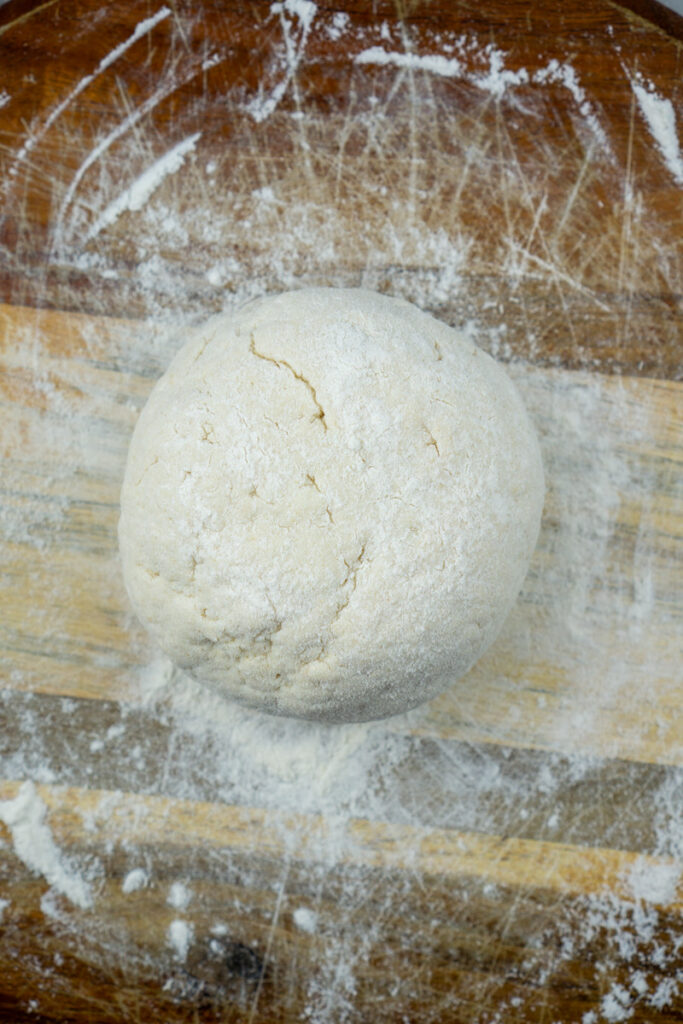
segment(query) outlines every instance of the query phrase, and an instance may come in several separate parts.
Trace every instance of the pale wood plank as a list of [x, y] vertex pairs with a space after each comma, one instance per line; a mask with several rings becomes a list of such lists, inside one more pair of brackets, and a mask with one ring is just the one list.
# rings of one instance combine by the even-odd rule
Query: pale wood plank
[[[417, 873], [418, 877], [441, 876], [472, 879], [526, 890], [545, 890], [558, 894], [589, 895], [607, 891], [622, 899], [633, 899], [630, 873], [675, 869], [679, 865], [671, 858], [646, 856], [635, 852], [436, 829], [420, 829], [412, 826], [349, 818], [340, 834], [338, 824], [316, 815], [280, 815], [263, 809], [73, 787], [38, 785], [34, 788], [47, 809], [47, 821], [56, 843], [66, 851], [122, 842], [133, 846], [150, 844], [154, 849], [194, 850], [240, 850], [272, 858], [280, 863], [287, 860], [316, 861], [323, 851], [336, 863]], [[683, 865], [674, 897], [664, 905], [669, 912], [683, 913]], [[24, 783], [0, 779], [0, 800], [14, 800]], [[0, 823], [0, 832], [11, 842], [6, 826]]]

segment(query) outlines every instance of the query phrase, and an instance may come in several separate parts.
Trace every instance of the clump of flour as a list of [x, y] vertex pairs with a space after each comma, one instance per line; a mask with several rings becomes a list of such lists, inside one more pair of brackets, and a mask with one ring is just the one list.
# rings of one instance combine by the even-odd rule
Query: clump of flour
[[55, 891], [64, 895], [71, 903], [83, 909], [93, 906], [93, 893], [85, 877], [63, 855], [55, 843], [50, 829], [45, 820], [46, 808], [33, 783], [27, 780], [14, 798], [0, 802], [0, 820], [10, 829], [15, 853], [31, 871], [41, 874]]

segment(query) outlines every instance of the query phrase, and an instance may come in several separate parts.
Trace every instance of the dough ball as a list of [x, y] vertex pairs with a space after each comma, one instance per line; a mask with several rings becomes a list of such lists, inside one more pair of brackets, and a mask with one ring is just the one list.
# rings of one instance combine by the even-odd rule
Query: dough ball
[[182, 668], [222, 695], [270, 713], [337, 722], [368, 720], [407, 710], [446, 689], [475, 662], [496, 636], [521, 587], [537, 537], [543, 501], [543, 474], [537, 438], [513, 383], [499, 366], [466, 338], [407, 302], [358, 289], [313, 288], [257, 300], [196, 330], [156, 385], [140, 417], [131, 442], [122, 493], [119, 532], [125, 582], [136, 613], [167, 654]]

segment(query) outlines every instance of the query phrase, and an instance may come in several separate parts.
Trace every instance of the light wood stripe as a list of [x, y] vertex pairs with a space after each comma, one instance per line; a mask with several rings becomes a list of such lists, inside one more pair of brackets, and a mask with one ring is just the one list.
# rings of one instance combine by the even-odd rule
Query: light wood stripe
[[[629, 872], [677, 868], [676, 861], [630, 852], [437, 829], [424, 829], [363, 819], [349, 819], [339, 835], [333, 835], [334, 824], [319, 816], [279, 815], [256, 808], [187, 801], [102, 790], [38, 785], [35, 790], [47, 809], [47, 821], [57, 844], [67, 852], [121, 842], [169, 850], [216, 849], [240, 850], [279, 859], [316, 860], [323, 850], [338, 863], [418, 873], [422, 877], [437, 875], [466, 878], [529, 890], [548, 890], [559, 894], [588, 895], [610, 892], [620, 898], [633, 899]], [[683, 864], [675, 897], [665, 906], [669, 912], [683, 913]], [[0, 800], [12, 800], [23, 786], [20, 781], [1, 781]]]

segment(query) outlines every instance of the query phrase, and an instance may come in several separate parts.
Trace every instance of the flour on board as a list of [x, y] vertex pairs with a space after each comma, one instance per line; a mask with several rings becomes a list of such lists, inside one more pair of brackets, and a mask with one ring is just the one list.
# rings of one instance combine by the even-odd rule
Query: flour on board
[[672, 176], [678, 185], [683, 186], [683, 158], [678, 138], [674, 108], [670, 100], [658, 94], [651, 83], [634, 80], [632, 85], [641, 113], [656, 144]]
[[561, 63], [554, 58], [546, 66], [535, 73], [532, 78], [533, 82], [541, 84], [548, 82], [560, 83], [568, 90], [574, 99], [581, 117], [602, 150], [613, 157], [608, 138], [595, 110], [579, 80], [575, 68], [568, 62]]
[[463, 72], [463, 63], [456, 58], [445, 57], [441, 54], [421, 55], [411, 52], [396, 52], [388, 51], [380, 46], [374, 46], [359, 53], [354, 59], [355, 63], [361, 65], [390, 66], [421, 71], [425, 71], [444, 77], [459, 77]]
[[139, 23], [129, 38], [117, 46], [101, 60], [95, 70], [82, 78], [79, 82], [52, 111], [41, 125], [32, 133], [16, 155], [8, 173], [13, 177], [17, 172], [18, 165], [22, 163], [41, 140], [52, 126], [73, 102], [87, 87], [105, 71], [135, 43], [171, 14], [169, 7], [162, 7], [157, 13]]
[[153, 111], [161, 101], [174, 92], [182, 83], [190, 81], [203, 70], [203, 60], [197, 57], [184, 72], [166, 80], [154, 90], [150, 96], [138, 107], [129, 112], [118, 124], [94, 145], [73, 175], [58, 208], [53, 234], [55, 252], [60, 252], [64, 246], [64, 223], [67, 211], [73, 201], [82, 180], [90, 168], [98, 162], [117, 140], [124, 136], [147, 115]]
[[192, 941], [194, 929], [191, 924], [184, 920], [180, 919], [175, 919], [170, 924], [168, 928], [167, 937], [168, 944], [172, 947], [175, 957], [179, 962], [184, 962], [187, 956]]
[[180, 910], [184, 909], [191, 903], [193, 893], [183, 882], [177, 881], [171, 885], [167, 898], [168, 905]]
[[270, 73], [277, 81], [269, 87], [259, 83], [258, 94], [247, 104], [246, 110], [257, 124], [267, 119], [276, 109], [285, 95], [295, 75], [305, 50], [307, 40], [317, 9], [316, 4], [310, 0], [284, 0], [270, 4], [270, 16], [279, 16], [284, 42], [284, 52], [275, 61]]
[[148, 168], [117, 198], [110, 203], [98, 218], [87, 237], [89, 241], [100, 233], [102, 229], [110, 225], [125, 211], [139, 211], [167, 176], [176, 173], [181, 167], [187, 154], [193, 150], [201, 136], [201, 132], [197, 132], [174, 146]]
[[633, 865], [626, 880], [635, 899], [663, 905], [674, 902], [676, 898], [677, 889], [683, 874], [683, 869], [680, 864], [673, 860], [669, 863], [663, 862], [657, 865], [648, 864], [642, 858]]
[[145, 888], [149, 881], [146, 869], [138, 867], [130, 870], [125, 876], [122, 882], [121, 887], [123, 894], [129, 894], [139, 890]]
[[42, 875], [55, 890], [68, 898], [73, 904], [85, 909], [93, 905], [93, 895], [87, 880], [70, 866], [55, 843], [46, 820], [46, 807], [32, 782], [25, 782], [14, 799], [0, 801], [0, 818], [11, 831], [15, 852], [28, 868]]
[[[412, 51], [388, 51], [380, 46], [371, 47], [359, 53], [354, 59], [356, 64], [361, 65], [392, 66], [401, 69], [427, 72], [438, 76], [456, 78], [465, 77], [480, 90], [490, 93], [499, 100], [508, 88], [529, 81], [529, 75], [525, 68], [514, 71], [505, 68], [504, 54], [490, 43], [480, 51], [485, 63], [488, 60], [488, 69], [483, 72], [466, 75], [464, 63], [456, 57], [439, 54], [419, 54]], [[466, 40], [459, 40], [461, 46], [466, 46]]]
[[308, 934], [314, 934], [317, 924], [317, 914], [309, 908], [305, 907], [297, 907], [293, 913], [293, 920], [297, 927]]

